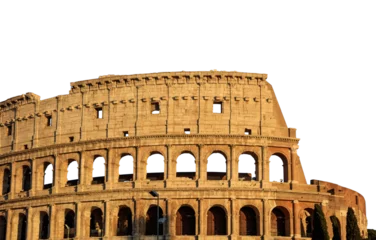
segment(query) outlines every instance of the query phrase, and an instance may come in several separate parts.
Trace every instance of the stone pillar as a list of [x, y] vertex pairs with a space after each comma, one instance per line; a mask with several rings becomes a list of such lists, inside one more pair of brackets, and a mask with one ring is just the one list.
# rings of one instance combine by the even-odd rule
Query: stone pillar
[[6, 229], [6, 240], [11, 240], [11, 237], [16, 238], [16, 235], [15, 237], [13, 232], [12, 234], [12, 228], [16, 227], [16, 224], [13, 224], [12, 220], [13, 220], [12, 214], [13, 214], [12, 210], [10, 209], [8, 209], [6, 215], [7, 222]]
[[239, 218], [237, 209], [237, 205], [236, 198], [232, 198], [230, 199], [231, 211], [231, 227], [229, 235], [231, 235], [231, 239], [237, 239], [237, 237], [239, 234], [239, 225], [238, 220]]
[[53, 171], [53, 184], [52, 193], [57, 193], [59, 192], [60, 184], [60, 173], [59, 175], [60, 169], [58, 167], [58, 155], [56, 154], [54, 154]]
[[56, 238], [57, 234], [56, 228], [57, 226], [61, 227], [58, 225], [59, 221], [57, 219], [56, 208], [56, 204], [55, 206], [54, 204], [49, 206], [49, 210], [50, 214], [49, 213], [50, 218], [50, 222], [49, 237], [51, 239]]
[[[16, 166], [16, 162], [12, 162], [11, 165], [10, 172], [11, 170], [11, 180], [10, 185], [11, 183], [10, 189], [10, 193], [7, 195], [11, 198], [9, 199], [13, 199], [16, 192], [17, 182], [21, 181], [19, 180], [21, 179], [17, 179], [17, 173]], [[22, 174], [20, 177], [22, 178]], [[22, 179], [21, 180], [22, 182]]]
[[268, 147], [266, 146], [262, 146], [261, 151], [262, 154], [261, 155], [262, 175], [261, 179], [262, 185], [262, 187], [268, 187], [269, 185], [270, 180], [269, 177], [269, 162], [270, 162], [268, 158]]
[[301, 237], [300, 220], [299, 222], [300, 218], [299, 220], [300, 205], [298, 200], [294, 200], [293, 203], [293, 227], [290, 229], [293, 229], [293, 235], [295, 239], [299, 238]]
[[103, 210], [104, 218], [104, 233], [104, 237], [111, 237], [110, 223], [111, 213], [111, 203], [109, 201], [105, 201], [104, 204], [104, 212]]
[[174, 180], [176, 175], [176, 159], [171, 159], [171, 150], [172, 146], [170, 145], [166, 145], [167, 159], [165, 160], [165, 164], [167, 171], [167, 175], [165, 170], [165, 178], [167, 178], [167, 180]]
[[199, 198], [198, 200], [197, 198], [198, 204], [198, 239], [204, 239], [206, 235], [206, 231], [205, 233], [207, 223], [203, 221], [206, 221], [204, 209], [203, 199]]
[[[26, 214], [27, 220], [27, 228], [26, 226], [27, 232], [27, 239], [31, 239], [33, 240], [33, 236], [37, 235], [34, 232], [39, 230], [39, 221], [35, 222], [34, 223], [32, 217], [33, 213], [33, 210], [30, 206], [27, 210], [27, 216]], [[40, 232], [36, 233], [39, 234], [39, 233]]]
[[199, 158], [198, 156], [199, 162], [199, 180], [202, 181], [206, 181], [207, 179], [207, 159], [203, 159], [203, 151], [204, 145], [200, 144], [198, 145], [199, 149]]
[[76, 224], [76, 238], [78, 239], [82, 239], [83, 235], [83, 226], [84, 222], [82, 218], [83, 214], [83, 207], [81, 202], [76, 202], [76, 207], [75, 212], [76, 220], [75, 218]]
[[86, 155], [83, 151], [79, 153], [80, 157], [78, 164], [79, 164], [79, 179], [77, 188], [79, 192], [85, 189], [85, 186], [87, 183], [86, 171], [87, 172], [85, 161], [86, 161]]
[[263, 230], [262, 235], [263, 233], [263, 239], [269, 239], [271, 234], [270, 231], [270, 215], [269, 217], [270, 208], [269, 204], [270, 204], [268, 199], [262, 199], [263, 205]]
[[238, 181], [238, 164], [239, 160], [235, 155], [235, 147], [234, 145], [230, 145], [230, 147], [231, 157], [230, 155], [231, 161], [230, 159], [231, 163], [230, 167], [231, 173], [231, 181]]
[[115, 173], [115, 161], [118, 161], [114, 159], [113, 149], [107, 149], [106, 164], [107, 165], [106, 168], [105, 178], [106, 178], [105, 184], [105, 188], [108, 189], [112, 189], [113, 185], [115, 181], [114, 179]]
[[132, 223], [133, 229], [132, 231], [133, 239], [137, 240], [139, 239], [140, 231], [140, 222], [141, 218], [139, 211], [139, 206], [138, 199], [134, 198], [133, 199], [133, 206], [134, 204], [133, 213], [134, 213], [132, 217], [133, 217], [133, 225]]
[[232, 169], [233, 171], [233, 162], [232, 164], [233, 158], [233, 153], [232, 148], [233, 150], [233, 145], [229, 145], [230, 151], [230, 156], [227, 157], [226, 162], [226, 180], [232, 180], [233, 174]]
[[297, 155], [298, 145], [293, 145], [295, 146], [291, 147], [291, 183], [298, 183], [298, 177], [296, 173], [296, 169], [297, 162], [296, 162], [298, 157]]
[[[33, 196], [36, 194], [37, 188], [37, 180], [38, 174], [36, 166], [36, 161], [33, 157], [33, 159], [30, 159], [31, 171], [32, 176], [31, 177], [31, 186], [30, 195]], [[42, 174], [44, 174], [43, 172]]]

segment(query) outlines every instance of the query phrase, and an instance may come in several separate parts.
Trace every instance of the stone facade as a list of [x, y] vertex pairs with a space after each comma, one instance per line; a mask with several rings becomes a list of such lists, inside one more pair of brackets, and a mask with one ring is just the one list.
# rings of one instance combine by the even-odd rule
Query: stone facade
[[[359, 193], [332, 183], [314, 180], [307, 184], [297, 150], [299, 141], [296, 137], [296, 130], [287, 126], [272, 87], [266, 80], [267, 74], [210, 71], [206, 72], [188, 72], [129, 75], [109, 75], [90, 80], [71, 83], [71, 93], [41, 101], [36, 94], [30, 93], [12, 98], [0, 103], [0, 178], [2, 189], [0, 201], [0, 239], [63, 239], [68, 237], [78, 239], [156, 239], [157, 211], [162, 219], [158, 229], [162, 239], [190, 240], [197, 239], [213, 240], [230, 239], [248, 240], [255, 239], [309, 239], [314, 204], [321, 204], [326, 215], [330, 236], [337, 232], [345, 239], [346, 213], [349, 206], [355, 210], [362, 234], [366, 235], [367, 225], [365, 199]], [[207, 172], [208, 158], [212, 153], [219, 153], [225, 158], [226, 171], [223, 175]], [[256, 169], [256, 175], [247, 177], [239, 174], [239, 157], [242, 153], [252, 155]], [[283, 163], [283, 179], [279, 182], [269, 181], [269, 158], [274, 155], [278, 156]], [[177, 173], [178, 158], [183, 152], [194, 156], [196, 169], [194, 173]], [[163, 173], [147, 173], [148, 158], [155, 153], [163, 156]], [[99, 157], [104, 158], [105, 177], [92, 177], [93, 163]], [[131, 156], [133, 166], [128, 175], [119, 174], [120, 158]], [[67, 180], [68, 166], [73, 162], [78, 164], [78, 180]], [[45, 171], [50, 165], [53, 169], [53, 182], [45, 184]], [[159, 194], [158, 199], [149, 193], [153, 190]], [[331, 226], [337, 219], [339, 223], [339, 228]], [[219, 108], [213, 113], [214, 104]]]

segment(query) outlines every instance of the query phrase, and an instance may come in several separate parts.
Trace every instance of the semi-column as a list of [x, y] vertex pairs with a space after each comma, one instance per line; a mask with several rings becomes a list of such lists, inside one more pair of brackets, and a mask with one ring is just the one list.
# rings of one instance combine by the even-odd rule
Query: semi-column
[[294, 200], [293, 203], [293, 228], [294, 238], [300, 238], [301, 236], [300, 222], [299, 219], [300, 205], [298, 200]]

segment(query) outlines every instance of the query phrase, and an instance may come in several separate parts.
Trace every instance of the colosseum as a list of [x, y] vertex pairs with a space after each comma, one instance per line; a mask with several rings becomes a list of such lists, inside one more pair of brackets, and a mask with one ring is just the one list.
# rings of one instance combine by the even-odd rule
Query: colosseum
[[[94, 79], [71, 83], [70, 93], [43, 100], [33, 92], [11, 98], [0, 103], [0, 177], [2, 194], [0, 200], [0, 239], [12, 240], [59, 239], [124, 239], [229, 240], [310, 239], [314, 204], [320, 204], [325, 214], [330, 236], [337, 235], [346, 240], [346, 215], [348, 207], [354, 208], [362, 235], [367, 236], [367, 225], [365, 199], [359, 193], [332, 183], [316, 180], [307, 183], [297, 151], [299, 140], [296, 136], [296, 129], [288, 128], [272, 87], [266, 80], [267, 74], [214, 71], [203, 72], [176, 72], [128, 75], [107, 75]], [[274, 181], [270, 178], [271, 160], [280, 162], [281, 180]]]

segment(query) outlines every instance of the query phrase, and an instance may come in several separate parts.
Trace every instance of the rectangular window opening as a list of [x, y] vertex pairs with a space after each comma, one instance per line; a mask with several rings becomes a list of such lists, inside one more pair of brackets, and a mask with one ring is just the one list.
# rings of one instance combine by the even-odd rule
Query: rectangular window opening
[[97, 118], [99, 119], [103, 119], [103, 109], [101, 108], [95, 108], [96, 110]]
[[24, 145], [24, 149], [27, 150], [28, 149], [28, 145], [26, 145], [28, 144]]
[[152, 103], [151, 104], [152, 110], [152, 114], [160, 114], [160, 107], [159, 102], [154, 102]]
[[12, 135], [12, 125], [8, 125], [10, 126], [7, 126], [7, 135], [10, 136]]
[[46, 117], [47, 119], [47, 126], [52, 126], [52, 116], [48, 116]]
[[123, 134], [124, 137], [128, 137], [129, 135], [128, 131], [124, 131]]
[[74, 137], [72, 136], [70, 137], [69, 138], [69, 142], [74, 142]]
[[184, 128], [184, 133], [186, 134], [190, 134], [190, 128]]
[[222, 104], [222, 102], [214, 102], [213, 105], [213, 113], [223, 113]]
[[245, 135], [252, 135], [252, 130], [251, 129], [247, 129], [246, 127], [245, 131]]

